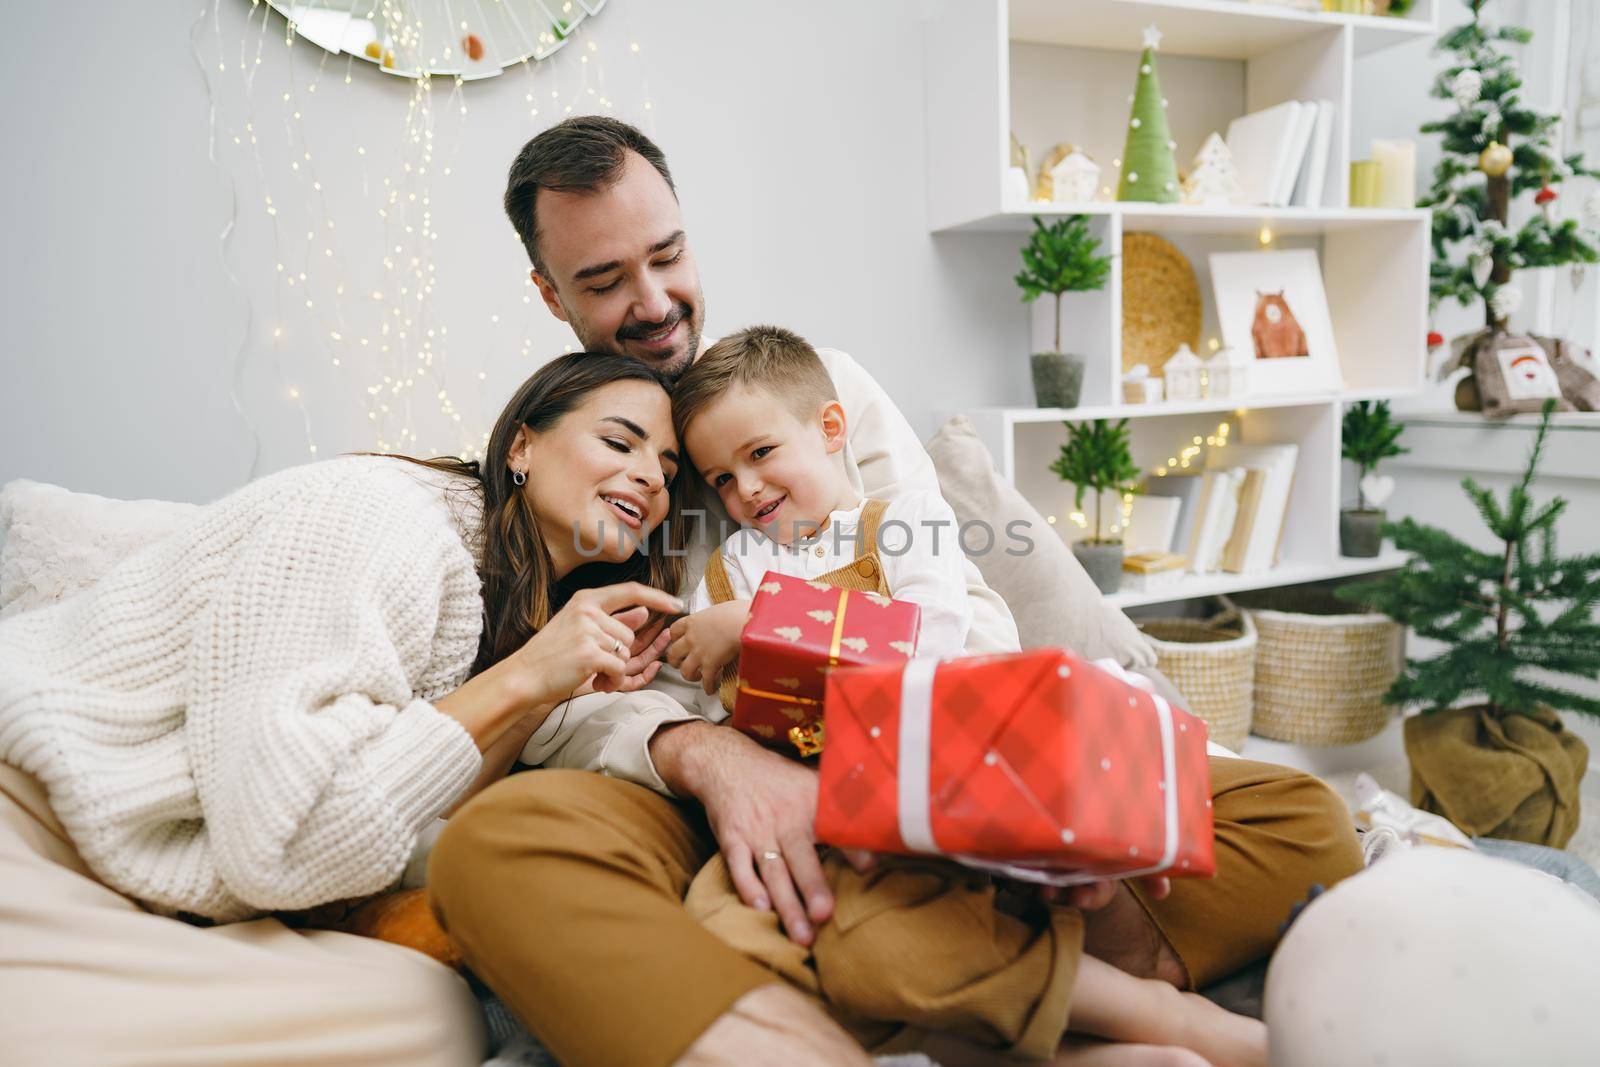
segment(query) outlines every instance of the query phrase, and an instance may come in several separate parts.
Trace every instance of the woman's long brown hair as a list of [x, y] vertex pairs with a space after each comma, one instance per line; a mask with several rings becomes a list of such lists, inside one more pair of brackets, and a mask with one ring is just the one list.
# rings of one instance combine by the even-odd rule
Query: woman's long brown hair
[[[572, 353], [546, 363], [519, 388], [498, 419], [491, 434], [483, 463], [450, 457], [427, 459], [403, 458], [425, 467], [471, 480], [468, 489], [481, 493], [483, 514], [480, 574], [484, 607], [484, 624], [473, 674], [488, 668], [526, 643], [579, 589], [635, 580], [677, 594], [683, 581], [685, 534], [681, 520], [680, 479], [668, 485], [669, 508], [662, 525], [652, 532], [640, 550], [621, 564], [598, 561], [582, 565], [557, 582], [552, 557], [522, 488], [516, 485], [506, 461], [520, 426], [540, 434], [548, 431], [599, 388], [621, 381], [646, 381], [670, 392], [670, 384], [657, 372], [635, 360], [606, 353]], [[541, 468], [536, 451], [527, 475], [536, 492]]]

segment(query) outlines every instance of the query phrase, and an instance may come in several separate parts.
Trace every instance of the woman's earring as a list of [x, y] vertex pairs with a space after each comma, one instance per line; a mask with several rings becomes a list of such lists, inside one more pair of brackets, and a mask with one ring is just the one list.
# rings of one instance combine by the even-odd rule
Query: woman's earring
[[526, 472], [519, 470], [513, 471], [513, 480], [515, 485], [520, 486], [524, 485], [527, 479]]

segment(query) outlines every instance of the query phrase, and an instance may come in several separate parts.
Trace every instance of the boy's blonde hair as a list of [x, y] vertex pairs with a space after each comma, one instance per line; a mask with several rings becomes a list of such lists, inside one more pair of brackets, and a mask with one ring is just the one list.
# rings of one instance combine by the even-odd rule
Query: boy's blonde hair
[[777, 326], [761, 325], [745, 328], [716, 342], [678, 379], [672, 391], [673, 426], [681, 443], [691, 422], [717, 399], [736, 386], [743, 385], [764, 391], [787, 404], [796, 417], [804, 420], [814, 417], [822, 404], [839, 399], [830, 375], [815, 350], [799, 335]]

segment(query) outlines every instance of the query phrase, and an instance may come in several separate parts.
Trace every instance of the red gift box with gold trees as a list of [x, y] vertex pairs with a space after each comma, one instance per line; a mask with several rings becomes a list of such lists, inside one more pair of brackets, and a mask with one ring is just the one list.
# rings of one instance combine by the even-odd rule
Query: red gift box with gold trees
[[768, 571], [756, 591], [741, 638], [737, 692], [731, 724], [765, 744], [792, 753], [811, 756], [822, 749], [822, 706], [827, 676], [835, 667], [905, 663], [914, 654], [920, 623], [920, 609], [913, 603]]
[[817, 840], [837, 846], [887, 852], [939, 854], [1020, 877], [1057, 884], [1159, 872], [1175, 876], [1207, 876], [1214, 873], [1212, 808], [1205, 723], [1137, 685], [1110, 660], [1094, 665], [1061, 649], [1039, 649], [1024, 653], [891, 664], [833, 672], [827, 680], [825, 726], [828, 742], [820, 764]]

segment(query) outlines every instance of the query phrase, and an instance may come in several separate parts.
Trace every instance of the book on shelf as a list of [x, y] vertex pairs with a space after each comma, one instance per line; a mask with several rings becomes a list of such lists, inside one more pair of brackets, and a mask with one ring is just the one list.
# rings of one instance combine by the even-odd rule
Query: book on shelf
[[1297, 101], [1291, 100], [1236, 118], [1230, 122], [1225, 140], [1239, 176], [1240, 203], [1276, 207], [1293, 205], [1315, 207], [1321, 206], [1333, 129], [1334, 106], [1330, 100]]
[[1211, 573], [1219, 568], [1227, 541], [1231, 537], [1238, 506], [1239, 491], [1244, 480], [1244, 467], [1207, 470], [1204, 474], [1200, 502], [1187, 553], [1193, 573]]
[[1284, 165], [1276, 176], [1271, 202], [1272, 206], [1286, 206], [1292, 202], [1317, 122], [1318, 107], [1314, 102], [1298, 102], [1299, 106], [1290, 135]]
[[1297, 100], [1287, 102], [1239, 117], [1230, 122], [1225, 139], [1238, 174], [1240, 202], [1246, 204], [1271, 205], [1280, 175], [1287, 166], [1288, 151], [1298, 122], [1301, 105]]
[[1231, 573], [1245, 572], [1247, 552], [1259, 513], [1266, 472], [1259, 468], [1246, 468], [1240, 490], [1236, 516], [1232, 532], [1224, 548], [1221, 560], [1221, 570]]
[[1180, 497], [1140, 494], [1133, 497], [1124, 538], [1125, 551], [1132, 555], [1153, 551], [1168, 552], [1172, 547], [1182, 505]]
[[1334, 104], [1327, 100], [1320, 100], [1313, 103], [1315, 110], [1313, 131], [1292, 199], [1294, 205], [1315, 208], [1323, 206], [1323, 194], [1332, 137]]
[[1125, 557], [1123, 564], [1123, 585], [1129, 592], [1152, 593], [1178, 587], [1186, 570], [1187, 562], [1185, 557], [1164, 551], [1149, 551]]
[[1278, 563], [1299, 450], [1295, 444], [1251, 445], [1230, 445], [1207, 456], [1208, 468], [1236, 470], [1259, 473], [1255, 497], [1241, 502], [1236, 515], [1236, 525], [1229, 537], [1224, 568], [1237, 573], [1253, 572], [1269, 569]]
[[1200, 471], [1194, 473], [1171, 473], [1146, 477], [1142, 485], [1142, 495], [1147, 498], [1170, 497], [1179, 500], [1179, 509], [1173, 532], [1166, 547], [1174, 551], [1183, 552], [1190, 542], [1204, 480]]

